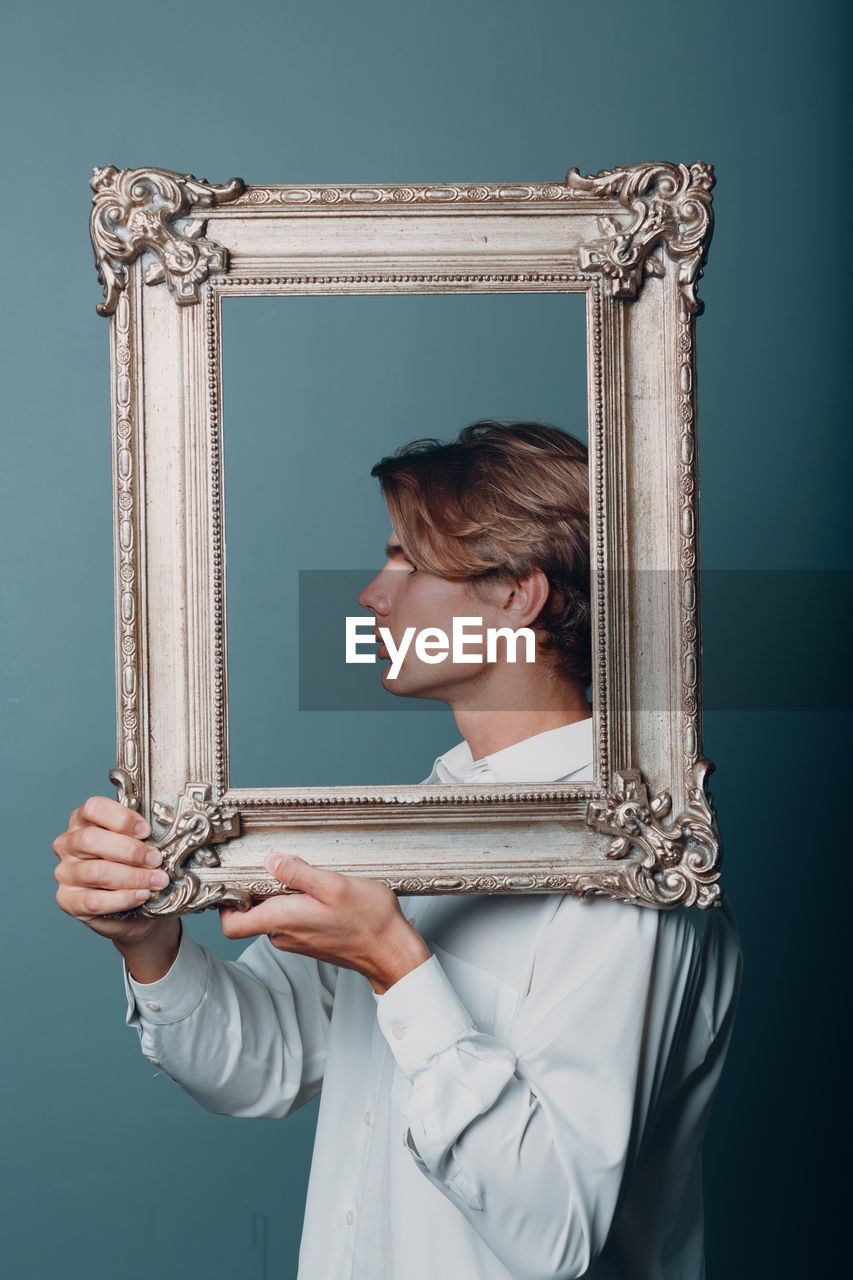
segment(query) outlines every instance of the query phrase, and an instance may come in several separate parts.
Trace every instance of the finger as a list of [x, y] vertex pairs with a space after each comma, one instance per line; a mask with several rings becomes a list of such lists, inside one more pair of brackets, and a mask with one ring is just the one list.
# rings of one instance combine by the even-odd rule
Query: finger
[[60, 835], [54, 843], [54, 849], [60, 856], [69, 855], [80, 858], [94, 858], [140, 866], [158, 867], [162, 861], [162, 853], [153, 846], [147, 845], [139, 840], [96, 825], [85, 825]]
[[220, 909], [220, 916], [223, 933], [229, 938], [238, 939], [260, 936], [266, 934], [288, 932], [288, 905], [300, 900], [279, 895], [245, 911], [224, 907]]
[[150, 890], [134, 889], [112, 891], [64, 886], [60, 886], [56, 895], [58, 906], [68, 914], [81, 919], [103, 916], [134, 909], [150, 897]]
[[309, 895], [323, 902], [329, 902], [338, 898], [346, 886], [346, 878], [339, 873], [318, 869], [297, 856], [272, 854], [266, 860], [267, 869], [283, 884], [290, 888]]
[[55, 870], [55, 877], [58, 882], [73, 887], [89, 887], [113, 890], [136, 889], [161, 890], [169, 884], [169, 876], [165, 871], [134, 867], [101, 859], [91, 858], [65, 858], [60, 861]]
[[139, 814], [116, 801], [102, 796], [94, 796], [87, 799], [77, 812], [82, 823], [91, 823], [109, 830], [129, 835], [146, 836], [150, 834], [150, 826]]

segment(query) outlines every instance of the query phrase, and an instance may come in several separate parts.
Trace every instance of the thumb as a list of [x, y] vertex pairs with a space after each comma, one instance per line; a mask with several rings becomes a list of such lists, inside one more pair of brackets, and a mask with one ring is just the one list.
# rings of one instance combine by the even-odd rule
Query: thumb
[[321, 888], [319, 881], [322, 874], [315, 871], [310, 864], [295, 855], [277, 854], [273, 853], [265, 859], [265, 864], [270, 873], [286, 887], [300, 892], [304, 892], [318, 896], [317, 890]]

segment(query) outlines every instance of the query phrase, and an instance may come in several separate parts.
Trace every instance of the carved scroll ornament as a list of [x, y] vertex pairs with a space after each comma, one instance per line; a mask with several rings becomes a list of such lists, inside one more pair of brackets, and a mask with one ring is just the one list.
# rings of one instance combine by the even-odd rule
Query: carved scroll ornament
[[715, 180], [712, 166], [702, 163], [675, 165], [663, 162], [637, 165], [582, 177], [577, 169], [568, 170], [566, 184], [579, 193], [615, 198], [635, 218], [626, 228], [609, 216], [598, 219], [604, 238], [581, 249], [581, 267], [603, 273], [611, 297], [634, 298], [645, 274], [662, 275], [664, 269], [651, 252], [662, 243], [669, 257], [678, 265], [678, 285], [685, 307], [692, 314], [701, 314], [704, 304], [696, 297], [696, 288], [706, 261], [713, 225], [711, 193]]
[[714, 766], [705, 759], [694, 764], [687, 810], [665, 827], [661, 821], [670, 812], [671, 798], [665, 791], [651, 796], [640, 772], [633, 770], [614, 775], [614, 793], [604, 802], [590, 801], [586, 822], [597, 831], [615, 837], [606, 853], [609, 859], [622, 860], [633, 854], [633, 859], [616, 873], [601, 872], [585, 878], [577, 896], [589, 896], [602, 893], [626, 901], [655, 906], [714, 906], [721, 900], [720, 877], [721, 848], [715, 814], [705, 788], [705, 778]]
[[121, 292], [127, 286], [129, 265], [148, 249], [156, 258], [145, 276], [146, 284], [165, 282], [179, 305], [195, 304], [199, 298], [199, 286], [211, 272], [226, 272], [229, 256], [225, 249], [204, 237], [207, 221], [200, 217], [179, 231], [174, 220], [186, 217], [194, 211], [235, 200], [244, 191], [244, 183], [235, 177], [223, 186], [213, 186], [191, 176], [155, 168], [119, 171], [111, 165], [95, 169], [90, 184], [95, 193], [90, 218], [90, 230], [99, 277], [106, 300], [96, 308], [101, 316], [113, 314]]
[[[162, 804], [154, 803], [155, 817], [170, 824], [164, 838], [153, 843], [163, 853], [162, 869], [170, 875], [170, 885], [150, 898], [134, 915], [163, 916], [198, 911], [223, 905], [247, 907], [251, 898], [245, 890], [229, 884], [203, 884], [193, 872], [194, 866], [218, 867], [221, 859], [213, 846], [240, 835], [240, 817], [236, 811], [224, 809], [211, 799], [211, 784], [190, 782], [180, 795], [174, 811]], [[128, 774], [122, 768], [110, 771], [110, 779], [118, 788], [120, 801], [132, 809], [137, 807]]]

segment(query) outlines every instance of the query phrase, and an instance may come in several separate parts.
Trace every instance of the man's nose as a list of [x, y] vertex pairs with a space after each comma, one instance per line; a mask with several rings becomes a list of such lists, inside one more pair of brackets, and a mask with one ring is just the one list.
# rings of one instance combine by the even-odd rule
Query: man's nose
[[377, 614], [387, 615], [391, 608], [391, 601], [382, 581], [381, 571], [358, 595], [358, 604], [363, 608]]

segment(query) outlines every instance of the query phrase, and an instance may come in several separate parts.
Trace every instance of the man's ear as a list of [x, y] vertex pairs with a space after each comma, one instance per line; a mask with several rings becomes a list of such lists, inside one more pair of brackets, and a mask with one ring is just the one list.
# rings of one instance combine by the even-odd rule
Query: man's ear
[[535, 568], [525, 576], [505, 585], [501, 612], [507, 623], [516, 630], [525, 626], [532, 626], [541, 613], [547, 602], [550, 592], [550, 585], [547, 577], [541, 569]]

